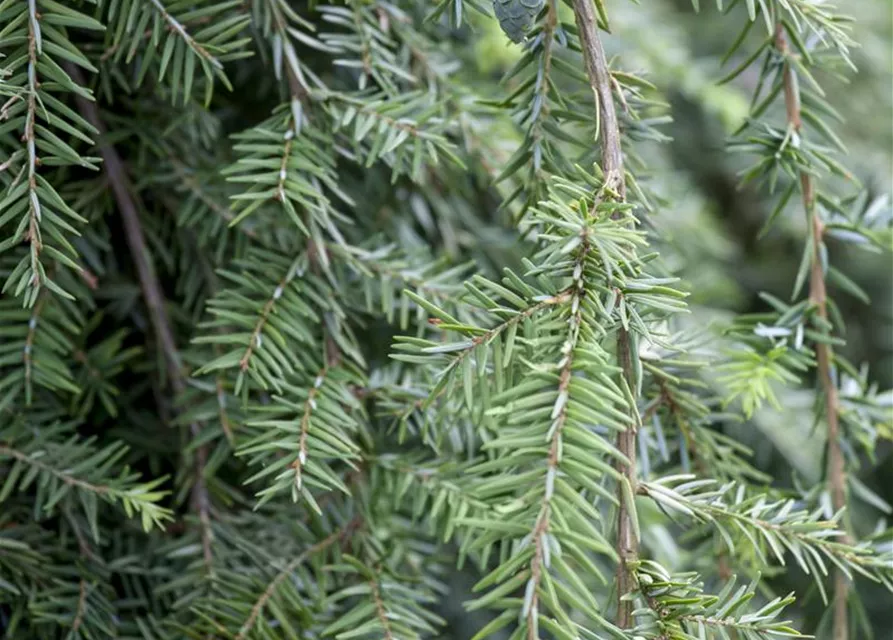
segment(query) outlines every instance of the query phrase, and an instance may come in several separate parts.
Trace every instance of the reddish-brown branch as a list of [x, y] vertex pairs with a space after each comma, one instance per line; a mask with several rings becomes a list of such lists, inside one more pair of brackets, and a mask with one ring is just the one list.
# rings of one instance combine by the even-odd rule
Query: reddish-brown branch
[[624, 166], [619, 123], [616, 112], [612, 90], [613, 79], [609, 70], [605, 53], [600, 40], [595, 12], [592, 2], [587, 0], [574, 0], [574, 11], [590, 84], [600, 111], [601, 168], [605, 174], [606, 186], [616, 190], [625, 200]]
[[[818, 366], [818, 381], [825, 399], [825, 412], [828, 429], [827, 456], [827, 479], [833, 507], [837, 513], [846, 506], [845, 486], [846, 480], [844, 459], [840, 441], [839, 407], [838, 391], [831, 374], [834, 357], [830, 345], [824, 342], [817, 342], [815, 346]], [[822, 325], [828, 326], [827, 292], [820, 251], [823, 242], [824, 226], [815, 208], [816, 194], [812, 175], [802, 170], [799, 177], [803, 204], [809, 223], [813, 250], [810, 275], [810, 300]], [[783, 88], [788, 127], [798, 135], [802, 126], [800, 100], [794, 71], [787, 57], [791, 55], [783, 26], [780, 22], [776, 25], [775, 47], [784, 59]], [[835, 572], [833, 634], [833, 640], [847, 640], [849, 634], [847, 603], [849, 584], [847, 576], [838, 568]]]
[[83, 623], [84, 617], [86, 611], [88, 590], [87, 582], [82, 578], [79, 583], [79, 591], [78, 600], [75, 617], [72, 624], [70, 631], [73, 637], [77, 637], [79, 630]]
[[[171, 384], [175, 387], [183, 383], [179, 354], [165, 306], [161, 287], [154, 269], [139, 219], [139, 215], [132, 188], [122, 160], [113, 146], [104, 139], [105, 129], [100, 119], [95, 103], [77, 95], [78, 107], [84, 117], [99, 133], [98, 147], [103, 160], [103, 166], [124, 223], [126, 241], [136, 268], [143, 296], [148, 309], [153, 330], [162, 350]], [[78, 68], [69, 63], [64, 68], [77, 84], [84, 85], [84, 80]]]
[[[612, 90], [613, 81], [599, 36], [596, 16], [592, 0], [574, 0], [573, 6], [589, 80], [600, 114], [601, 165], [605, 178], [605, 193], [615, 192], [624, 200], [626, 193], [620, 130]], [[631, 513], [636, 507], [634, 503], [628, 503], [627, 494], [618, 486], [618, 497], [620, 504], [618, 512], [617, 549], [620, 560], [617, 577], [618, 597], [617, 623], [620, 628], [632, 627], [632, 602], [622, 598], [635, 589], [636, 584], [634, 568], [638, 558], [638, 541], [634, 532]], [[637, 447], [636, 442], [637, 420], [633, 414], [627, 429], [619, 434], [617, 442], [618, 448], [628, 460], [630, 464], [618, 464], [618, 470], [625, 476], [634, 497], [637, 485], [636, 460]], [[626, 383], [633, 389], [635, 388], [628, 332], [622, 328], [618, 332], [617, 353]]]
[[[186, 391], [186, 383], [171, 323], [167, 313], [162, 289], [153, 265], [139, 218], [139, 209], [134, 191], [126, 172], [123, 161], [112, 144], [105, 138], [106, 132], [95, 103], [81, 96], [75, 95], [79, 110], [84, 118], [98, 131], [99, 137], [97, 145], [103, 160], [103, 166], [124, 224], [125, 236], [137, 273], [144, 300], [148, 310], [153, 331], [161, 349], [165, 361], [168, 380], [175, 396], [181, 396]], [[207, 461], [207, 447], [201, 445], [196, 452], [196, 477], [193, 492], [193, 504], [200, 517], [203, 552], [206, 565], [210, 568], [211, 554], [211, 542], [208, 493], [203, 474]], [[75, 83], [84, 87], [85, 82], [79, 68], [71, 63], [65, 63], [64, 68]], [[192, 439], [198, 438], [202, 427], [193, 421], [189, 426]]]
[[[621, 599], [636, 588], [635, 564], [638, 560], [638, 541], [634, 531], [631, 511], [636, 509], [635, 502], [629, 503], [626, 493], [619, 486], [618, 491], [619, 504], [617, 530], [617, 549], [620, 560], [618, 571], [618, 602], [617, 623], [620, 628], [628, 628], [632, 626], [632, 618], [633, 602]], [[637, 445], [636, 441], [637, 429], [636, 420], [633, 418], [625, 431], [618, 434], [617, 443], [618, 449], [629, 459], [629, 464], [617, 463], [618, 469], [626, 478], [632, 490], [629, 495], [635, 495], [637, 488]], [[628, 331], [621, 329], [618, 336], [617, 351], [624, 377], [631, 389], [636, 388], [633, 382]]]

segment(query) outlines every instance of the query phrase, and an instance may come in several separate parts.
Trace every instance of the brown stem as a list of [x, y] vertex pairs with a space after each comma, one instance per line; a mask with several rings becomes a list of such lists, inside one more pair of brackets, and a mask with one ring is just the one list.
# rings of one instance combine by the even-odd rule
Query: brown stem
[[[99, 131], [98, 147], [103, 160], [103, 165], [123, 220], [126, 240], [135, 266], [154, 332], [160, 344], [172, 386], [177, 387], [183, 384], [179, 355], [165, 307], [163, 294], [151, 260], [139, 219], [138, 209], [135, 203], [130, 182], [121, 159], [114, 147], [104, 139], [105, 129], [100, 119], [95, 103], [77, 95], [78, 107], [85, 119]], [[78, 68], [69, 63], [64, 65], [67, 72], [78, 85], [85, 85], [84, 79]]]
[[[165, 307], [163, 292], [152, 263], [139, 218], [139, 207], [121, 158], [112, 144], [105, 139], [106, 130], [100, 118], [96, 103], [76, 94], [78, 108], [82, 115], [99, 133], [98, 145], [104, 169], [123, 220], [127, 244], [134, 262], [154, 333], [160, 345], [166, 365], [167, 375], [175, 396], [181, 396], [186, 389], [186, 383], [179, 354], [171, 324]], [[208, 493], [203, 474], [207, 460], [207, 447], [203, 446], [196, 450], [196, 478], [193, 490], [193, 503], [200, 519], [203, 552], [206, 566], [210, 568], [211, 556], [211, 542]], [[64, 69], [76, 84], [84, 86], [85, 82], [79, 68], [71, 63], [64, 63]], [[191, 437], [196, 440], [201, 431], [200, 425], [194, 422], [189, 425]]]
[[76, 608], [76, 613], [70, 631], [73, 637], [77, 637], [79, 629], [82, 626], [87, 605], [88, 586], [85, 580], [81, 579], [79, 583], [79, 591], [78, 600]]
[[582, 52], [590, 82], [600, 113], [601, 165], [606, 177], [606, 185], [618, 191], [625, 200], [624, 165], [619, 124], [616, 113], [612, 90], [612, 79], [599, 35], [593, 3], [589, 0], [574, 0], [574, 11], [582, 48]]
[[[628, 502], [627, 494], [618, 486], [618, 496], [619, 504], [617, 528], [617, 551], [620, 558], [620, 564], [618, 568], [618, 601], [617, 624], [620, 628], [630, 628], [633, 623], [632, 616], [633, 602], [621, 599], [636, 588], [635, 565], [638, 560], [638, 540], [634, 532], [631, 513], [636, 507], [634, 502]], [[637, 463], [636, 422], [633, 418], [626, 430], [618, 434], [617, 443], [618, 449], [630, 460], [628, 465], [617, 463], [618, 471], [623, 473], [632, 490], [631, 495], [635, 495], [637, 488]], [[628, 332], [621, 328], [618, 336], [617, 349], [623, 374], [627, 384], [634, 389]]]
[[[827, 454], [827, 479], [834, 512], [840, 512], [846, 505], [845, 489], [846, 481], [844, 460], [840, 439], [838, 391], [830, 373], [834, 358], [831, 346], [824, 342], [817, 342], [815, 346], [817, 356], [819, 381], [825, 400], [825, 409], [828, 431]], [[803, 205], [809, 222], [813, 251], [810, 275], [810, 301], [815, 308], [822, 325], [828, 326], [827, 292], [820, 250], [823, 242], [824, 226], [815, 207], [815, 188], [812, 175], [802, 170], [799, 175]], [[786, 58], [791, 55], [783, 26], [780, 21], [776, 24], [775, 47], [784, 59], [783, 86], [788, 127], [799, 135], [802, 123], [799, 92], [793, 68]], [[847, 603], [849, 582], [845, 574], [838, 568], [835, 572], [833, 610], [833, 640], [848, 640], [848, 618]]]
[[388, 614], [381, 596], [379, 584], [375, 580], [371, 580], [370, 585], [378, 619], [381, 626], [384, 640], [392, 640], [394, 638], [388, 616]]
[[[587, 72], [600, 114], [601, 165], [605, 176], [605, 193], [615, 190], [624, 201], [626, 192], [620, 130], [612, 92], [612, 79], [599, 35], [593, 3], [589, 0], [574, 0], [573, 6]], [[620, 560], [617, 579], [618, 595], [617, 626], [627, 629], [633, 625], [632, 614], [633, 603], [622, 598], [636, 588], [635, 565], [638, 559], [638, 541], [635, 535], [630, 514], [636, 507], [634, 503], [628, 504], [626, 494], [619, 486], [618, 491], [619, 504], [617, 534], [617, 549]], [[636, 439], [637, 421], [633, 415], [628, 428], [618, 435], [617, 444], [620, 451], [629, 460], [629, 464], [618, 464], [618, 469], [626, 478], [632, 490], [631, 495], [635, 496], [637, 483], [636, 464]], [[622, 327], [618, 333], [617, 351], [624, 378], [630, 388], [635, 388], [628, 332]]]

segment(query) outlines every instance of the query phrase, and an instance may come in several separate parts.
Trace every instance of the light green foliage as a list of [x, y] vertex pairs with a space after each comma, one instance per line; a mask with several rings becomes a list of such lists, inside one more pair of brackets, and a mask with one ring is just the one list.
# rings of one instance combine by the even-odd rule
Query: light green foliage
[[[33, 486], [44, 516], [51, 514], [59, 504], [73, 502], [83, 508], [93, 537], [98, 540], [100, 535], [97, 518], [99, 499], [118, 505], [128, 516], [139, 515], [146, 531], [170, 518], [170, 512], [158, 504], [166, 493], [156, 488], [166, 480], [162, 477], [143, 484], [139, 482], [139, 475], [117, 464], [128, 452], [119, 442], [98, 448], [94, 438], [78, 440], [73, 424], [49, 422], [42, 430], [20, 419], [4, 430], [4, 443], [0, 448], [0, 454], [9, 460], [0, 497], [6, 498], [16, 492], [23, 492]], [[65, 501], [72, 493], [78, 497], [76, 501]]]
[[[794, 0], [741, 1], [709, 19], [740, 28], [722, 90], [707, 80], [717, 68], [657, 59], [654, 42], [678, 43], [669, 29], [645, 44], [667, 7], [612, 7], [594, 1], [592, 14], [608, 51], [607, 78], [593, 78], [575, 14], [585, 0], [296, 1], [292, 0], [0, 0], [0, 636], [11, 638], [277, 639], [378, 638], [765, 640], [819, 631], [805, 608], [831, 599], [834, 570], [855, 580], [849, 604], [857, 634], [870, 627], [859, 600], [869, 582], [893, 591], [886, 499], [859, 470], [878, 464], [891, 437], [890, 396], [873, 372], [844, 358], [847, 305], [829, 300], [826, 314], [809, 291], [816, 265], [835, 295], [866, 304], [869, 295], [834, 253], [843, 244], [876, 253], [890, 249], [890, 200], [857, 183], [838, 157], [846, 147], [824, 85], [832, 73], [847, 73], [856, 41], [828, 4]], [[757, 297], [753, 313], [731, 314], [729, 300], [744, 301], [735, 244], [681, 177], [665, 170], [672, 92], [688, 92], [713, 110], [742, 104], [741, 78], [756, 82], [756, 94], [729, 150], [741, 155], [741, 183], [770, 200], [761, 238], [795, 229], [799, 261], [789, 282]], [[837, 390], [849, 502], [837, 509], [822, 476], [814, 488], [776, 463], [774, 444], [753, 436], [799, 392], [807, 396], [788, 433], [825, 433], [824, 386], [812, 387], [822, 344], [834, 347], [830, 380]], [[817, 237], [794, 222], [803, 172], [815, 179]], [[791, 128], [784, 109], [786, 71], [795, 74], [803, 128]], [[620, 128], [609, 131], [594, 83], [609, 85]], [[623, 171], [605, 172], [602, 145], [615, 137], [623, 152]], [[628, 517], [634, 549], [618, 548], [618, 519]], [[629, 625], [616, 622], [621, 603], [632, 603]], [[474, 55], [509, 45], [518, 45], [484, 62]], [[617, 593], [620, 573], [630, 578], [628, 593]], [[791, 48], [779, 50], [776, 24]]]
[[790, 626], [790, 621], [776, 620], [794, 600], [792, 596], [774, 598], [756, 611], [748, 611], [742, 608], [755, 596], [757, 582], [738, 587], [734, 578], [728, 581], [722, 592], [715, 596], [703, 593], [703, 588], [694, 574], [671, 575], [662, 567], [647, 560], [638, 573], [642, 596], [650, 603], [649, 614], [651, 618], [635, 630], [644, 638], [667, 638], [671, 640], [684, 640], [695, 637], [734, 637], [739, 633], [746, 637], [769, 638], [800, 637], [799, 632]]
[[725, 541], [728, 549], [734, 553], [733, 532], [755, 550], [764, 564], [768, 563], [768, 556], [773, 554], [779, 563], [784, 564], [784, 554], [790, 551], [806, 574], [813, 576], [818, 586], [822, 590], [821, 576], [827, 575], [829, 565], [843, 566], [847, 572], [857, 572], [890, 585], [890, 575], [884, 570], [890, 558], [873, 556], [865, 549], [854, 549], [833, 540], [840, 535], [834, 522], [823, 520], [821, 508], [809, 513], [799, 507], [794, 499], [768, 501], [765, 495], [748, 497], [744, 485], [735, 486], [732, 482], [717, 488], [712, 480], [697, 480], [692, 476], [667, 476], [658, 482], [642, 484], [642, 491], [668, 510], [712, 523]]

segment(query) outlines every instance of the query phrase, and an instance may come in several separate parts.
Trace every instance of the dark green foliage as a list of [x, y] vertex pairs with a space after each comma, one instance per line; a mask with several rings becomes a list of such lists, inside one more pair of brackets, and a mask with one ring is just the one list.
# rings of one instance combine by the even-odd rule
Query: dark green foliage
[[[677, 22], [733, 34], [723, 82], [708, 82], [685, 55], [697, 49], [669, 30], [665, 3], [610, 8], [599, 1], [513, 0], [344, 0], [0, 0], [0, 635], [7, 638], [279, 639], [286, 638], [765, 639], [829, 633], [842, 614], [856, 639], [881, 628], [870, 594], [893, 591], [888, 499], [875, 481], [893, 438], [889, 390], [844, 328], [863, 309], [884, 309], [850, 265], [846, 246], [888, 258], [892, 210], [881, 188], [860, 185], [841, 158], [851, 138], [828, 88], [849, 75], [857, 38], [834, 8], [806, 0], [745, 1]], [[674, 91], [698, 103], [741, 104], [728, 152], [746, 194], [761, 210], [749, 240], [739, 242], [667, 161]], [[592, 65], [592, 42], [604, 37], [610, 56], [604, 75]], [[844, 611], [815, 617], [841, 592], [849, 594]], [[606, 169], [611, 142], [622, 148], [622, 169]], [[778, 280], [755, 276], [752, 262], [772, 264]], [[618, 526], [628, 525], [633, 550], [618, 543]], [[609, 102], [615, 103], [619, 128], [607, 130]]]

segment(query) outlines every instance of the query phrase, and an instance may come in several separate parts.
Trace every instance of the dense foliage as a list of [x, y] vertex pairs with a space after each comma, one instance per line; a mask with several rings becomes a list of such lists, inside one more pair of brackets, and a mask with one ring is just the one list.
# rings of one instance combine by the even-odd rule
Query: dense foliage
[[890, 184], [846, 157], [849, 136], [863, 160], [890, 141], [849, 102], [872, 94], [879, 44], [858, 35], [878, 17], [862, 7], [856, 23], [822, 0], [733, 0], [713, 6], [585, 0], [343, 0], [0, 0], [0, 631], [8, 638], [339, 638], [768, 639], [812, 634], [836, 640], [867, 637], [886, 628], [893, 582], [893, 538], [887, 527], [893, 418], [889, 345], [891, 221]]

